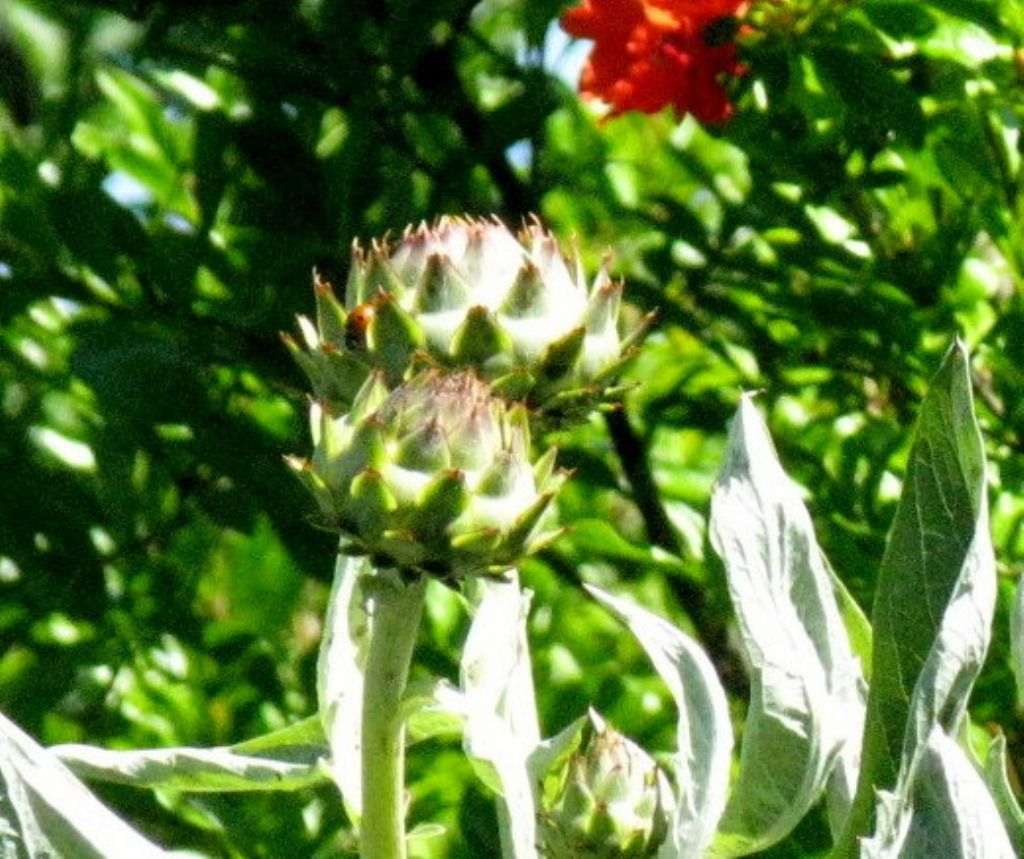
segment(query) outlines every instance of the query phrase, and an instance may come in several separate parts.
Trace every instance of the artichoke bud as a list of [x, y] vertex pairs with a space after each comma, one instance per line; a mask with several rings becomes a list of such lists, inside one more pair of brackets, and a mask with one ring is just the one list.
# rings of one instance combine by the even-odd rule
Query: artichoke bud
[[448, 373], [428, 368], [388, 393], [380, 370], [370, 374], [345, 414], [333, 414], [330, 404], [314, 401], [311, 411], [315, 449], [310, 461], [292, 460], [293, 468], [315, 495], [329, 524], [345, 535], [348, 553], [368, 555], [379, 565], [449, 577], [503, 572], [560, 533], [545, 527], [548, 509], [565, 475], [553, 468], [553, 450], [532, 463], [528, 417], [523, 406], [509, 406], [491, 393], [490, 385], [467, 370]]
[[542, 783], [542, 809], [539, 815], [542, 855], [555, 859], [639, 859], [654, 856], [668, 835], [670, 794], [668, 785], [657, 764], [645, 751], [610, 727], [592, 709], [588, 720], [583, 720], [567, 753], [555, 761]]
[[422, 472], [438, 472], [451, 467], [451, 457], [443, 428], [434, 420], [414, 429], [396, 445], [395, 461], [397, 465]]
[[317, 311], [317, 337], [328, 343], [339, 343], [344, 335], [347, 317], [345, 310], [335, 297], [328, 283], [321, 278], [318, 273], [314, 272], [314, 289]]
[[579, 328], [554, 342], [549, 346], [541, 362], [540, 368], [541, 376], [544, 380], [556, 380], [562, 377], [580, 358], [586, 342], [586, 332], [584, 328]]
[[478, 306], [470, 308], [455, 334], [452, 343], [452, 355], [458, 364], [480, 368], [485, 375], [489, 373], [502, 374], [511, 369], [511, 359], [513, 343], [509, 336], [486, 307]]
[[367, 253], [357, 243], [353, 243], [352, 252], [352, 263], [345, 291], [345, 302], [347, 307], [352, 308], [371, 301], [379, 294], [401, 294], [406, 288], [388, 263], [386, 246], [374, 241]]
[[322, 279], [316, 278], [317, 322], [299, 319], [300, 337], [288, 347], [311, 380], [317, 398], [330, 402], [336, 412], [346, 411], [361, 382], [376, 368], [382, 371], [391, 389], [408, 381], [426, 366], [473, 370], [504, 398], [525, 400], [536, 423], [549, 424], [576, 420], [590, 409], [614, 400], [622, 391], [613, 384], [641, 333], [618, 334], [622, 284], [611, 282], [605, 266], [589, 286], [577, 250], [565, 256], [554, 237], [534, 221], [516, 236], [497, 220], [444, 217], [432, 224], [408, 229], [399, 241], [374, 241], [367, 249], [355, 244], [343, 302]]
[[353, 478], [349, 491], [352, 502], [354, 524], [359, 533], [368, 535], [367, 539], [379, 539], [388, 526], [388, 522], [398, 503], [396, 499], [387, 486], [381, 474], [374, 469], [365, 469]]

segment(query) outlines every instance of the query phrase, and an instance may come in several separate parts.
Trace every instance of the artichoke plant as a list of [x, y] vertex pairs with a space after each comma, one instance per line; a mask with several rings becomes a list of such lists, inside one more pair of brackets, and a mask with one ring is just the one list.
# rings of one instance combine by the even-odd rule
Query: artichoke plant
[[299, 319], [302, 345], [286, 336], [286, 343], [312, 381], [317, 396], [337, 410], [346, 410], [365, 379], [376, 369], [391, 389], [409, 379], [425, 366], [451, 370], [470, 367], [492, 384], [492, 391], [510, 401], [525, 400], [532, 418], [544, 423], [562, 423], [587, 416], [596, 406], [616, 399], [621, 392], [615, 381], [650, 319], [622, 338], [617, 327], [623, 284], [611, 279], [605, 267], [588, 286], [578, 253], [564, 257], [555, 238], [534, 221], [515, 236], [499, 221], [444, 217], [435, 223], [408, 229], [398, 242], [378, 241], [365, 248], [355, 244], [343, 302], [328, 284], [316, 278], [317, 320]]
[[553, 447], [534, 464], [530, 459], [530, 431], [526, 408], [521, 404], [509, 405], [493, 395], [490, 385], [470, 371], [443, 373], [429, 368], [390, 391], [382, 370], [371, 371], [346, 412], [337, 413], [329, 402], [315, 401], [310, 412], [315, 449], [312, 458], [290, 460], [317, 499], [327, 522], [344, 534], [346, 551], [368, 555], [375, 566], [452, 578], [505, 571], [559, 533], [544, 527], [545, 513], [565, 475], [554, 468], [555, 452]]
[[656, 763], [645, 751], [610, 727], [596, 712], [590, 711], [589, 722], [583, 721], [577, 733], [575, 750], [566, 758], [556, 762], [544, 780], [539, 825], [543, 855], [552, 859], [641, 859], [653, 856], [668, 835], [670, 789]]

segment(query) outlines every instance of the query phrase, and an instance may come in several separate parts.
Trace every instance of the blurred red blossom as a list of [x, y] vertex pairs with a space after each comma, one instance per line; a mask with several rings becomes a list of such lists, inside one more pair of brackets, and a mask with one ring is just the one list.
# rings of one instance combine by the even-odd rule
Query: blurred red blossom
[[671, 104], [679, 113], [691, 113], [703, 122], [718, 123], [728, 118], [733, 110], [721, 83], [722, 76], [743, 74], [732, 38], [736, 30], [736, 22], [749, 5], [748, 0], [585, 0], [565, 12], [561, 20], [563, 28], [571, 35], [596, 42], [582, 74], [579, 88], [585, 97], [599, 99], [610, 105], [609, 117], [631, 110], [653, 113]]

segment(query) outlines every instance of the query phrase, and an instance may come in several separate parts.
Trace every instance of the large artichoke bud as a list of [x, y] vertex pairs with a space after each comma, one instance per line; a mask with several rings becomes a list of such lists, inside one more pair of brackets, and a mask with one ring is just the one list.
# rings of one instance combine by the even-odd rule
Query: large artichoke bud
[[548, 423], [569, 421], [620, 395], [615, 380], [647, 326], [647, 321], [623, 339], [617, 330], [622, 284], [611, 279], [604, 267], [589, 287], [576, 251], [566, 260], [553, 236], [533, 221], [515, 237], [500, 221], [443, 217], [434, 224], [409, 229], [398, 242], [377, 241], [365, 249], [356, 243], [343, 304], [328, 284], [316, 279], [317, 323], [300, 318], [303, 346], [286, 337], [290, 349], [310, 377], [318, 397], [344, 411], [371, 370], [379, 369], [390, 388], [402, 383], [422, 367], [471, 368], [491, 383], [494, 393], [510, 400], [525, 400], [534, 415]]
[[451, 577], [504, 571], [559, 533], [544, 529], [542, 519], [564, 475], [554, 469], [554, 448], [533, 464], [530, 460], [530, 428], [524, 405], [508, 405], [492, 395], [489, 384], [468, 371], [447, 374], [427, 369], [389, 392], [382, 370], [373, 370], [356, 394], [348, 411], [338, 414], [328, 402], [315, 402], [310, 413], [315, 450], [311, 460], [292, 459], [292, 463], [316, 497], [327, 521], [343, 533], [348, 551], [369, 556], [377, 566]]
[[669, 785], [654, 760], [642, 749], [606, 724], [596, 712], [590, 711], [589, 720], [582, 723], [575, 739], [575, 748], [570, 755], [557, 761], [542, 783], [542, 809], [539, 815], [539, 829], [543, 855], [552, 859], [640, 859], [653, 856], [668, 835], [668, 812], [666, 806], [671, 803]]

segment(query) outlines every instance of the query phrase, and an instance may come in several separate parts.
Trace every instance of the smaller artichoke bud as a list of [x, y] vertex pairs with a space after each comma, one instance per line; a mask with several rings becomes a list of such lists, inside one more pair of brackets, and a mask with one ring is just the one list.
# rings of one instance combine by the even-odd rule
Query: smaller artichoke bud
[[542, 809], [539, 815], [539, 829], [543, 855], [552, 859], [640, 859], [653, 856], [667, 837], [671, 791], [663, 774], [656, 763], [645, 751], [610, 727], [592, 709], [587, 720], [582, 720], [575, 738], [575, 750], [557, 761], [542, 782]]
[[367, 249], [355, 244], [343, 301], [322, 281], [316, 280], [317, 320], [300, 319], [301, 344], [286, 336], [286, 343], [311, 380], [317, 397], [342, 412], [347, 409], [359, 386], [372, 370], [380, 370], [389, 387], [397, 386], [428, 365], [452, 370], [470, 369], [491, 383], [493, 392], [511, 401], [525, 400], [536, 423], [564, 423], [588, 414], [595, 406], [618, 399], [623, 389], [615, 382], [651, 319], [621, 337], [618, 324], [623, 284], [612, 280], [604, 267], [589, 284], [576, 251], [566, 258], [554, 237], [534, 221], [515, 236], [499, 221], [444, 217], [433, 224], [408, 229], [398, 242], [373, 242]]
[[314, 453], [311, 459], [290, 461], [317, 499], [325, 518], [345, 536], [349, 552], [371, 556], [376, 565], [449, 578], [503, 572], [559, 534], [544, 527], [545, 514], [565, 475], [554, 470], [554, 449], [532, 463], [528, 420], [523, 405], [510, 406], [492, 395], [489, 385], [468, 371], [446, 374], [430, 369], [390, 391], [381, 371], [373, 371], [353, 398], [350, 410], [338, 416], [327, 403], [314, 403], [311, 414]]

